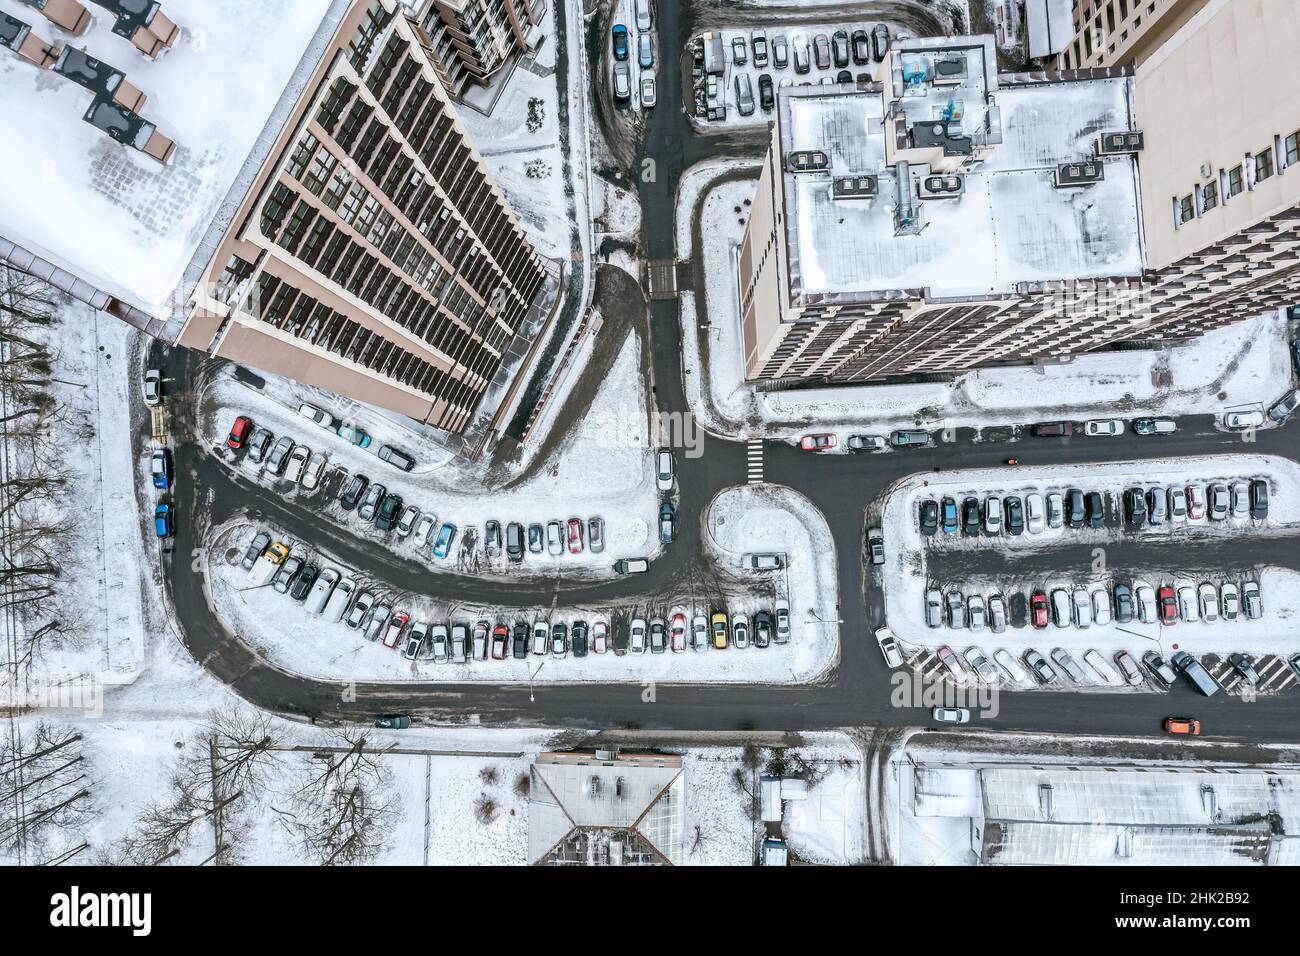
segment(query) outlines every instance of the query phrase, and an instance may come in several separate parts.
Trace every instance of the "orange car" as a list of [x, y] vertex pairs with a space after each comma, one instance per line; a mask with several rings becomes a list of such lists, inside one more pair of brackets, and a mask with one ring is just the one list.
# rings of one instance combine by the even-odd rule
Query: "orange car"
[[1168, 734], [1183, 735], [1199, 735], [1201, 726], [1198, 720], [1190, 718], [1170, 717], [1164, 720], [1164, 729]]

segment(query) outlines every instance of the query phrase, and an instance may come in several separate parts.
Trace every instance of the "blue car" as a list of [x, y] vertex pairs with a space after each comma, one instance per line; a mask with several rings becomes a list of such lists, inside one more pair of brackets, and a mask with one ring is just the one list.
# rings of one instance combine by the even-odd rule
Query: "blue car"
[[653, 43], [652, 35], [643, 33], [638, 38], [638, 58], [639, 64], [642, 69], [649, 69], [654, 66]]
[[432, 550], [434, 556], [440, 558], [447, 558], [457, 530], [455, 526], [449, 523], [443, 523], [440, 529]]
[[614, 56], [616, 60], [623, 61], [628, 59], [629, 51], [629, 33], [627, 27], [621, 24], [615, 24], [612, 29], [613, 47]]
[[957, 506], [955, 500], [951, 498], [944, 498], [942, 505], [942, 529], [945, 534], [955, 534], [958, 529], [958, 517]]
[[659, 526], [660, 538], [663, 543], [672, 543], [675, 532], [675, 512], [670, 502], [663, 502], [659, 514]]
[[371, 437], [363, 430], [354, 426], [346, 425], [340, 425], [336, 430], [338, 436], [349, 442], [362, 448], [368, 447], [371, 443]]
[[159, 503], [155, 509], [155, 533], [158, 538], [167, 538], [172, 536], [174, 532], [173, 507], [170, 503]]
[[164, 491], [170, 487], [172, 476], [172, 465], [170, 453], [167, 448], [154, 450], [151, 459], [151, 474], [154, 487]]

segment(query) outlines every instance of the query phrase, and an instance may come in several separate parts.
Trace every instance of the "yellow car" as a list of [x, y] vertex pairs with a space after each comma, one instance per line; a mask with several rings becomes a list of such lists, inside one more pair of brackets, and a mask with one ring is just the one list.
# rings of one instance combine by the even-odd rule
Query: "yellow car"
[[266, 555], [272, 562], [278, 565], [282, 563], [289, 554], [289, 548], [281, 542], [276, 542], [267, 549]]
[[713, 646], [717, 649], [726, 649], [728, 646], [728, 618], [725, 613], [719, 612], [713, 614], [711, 618], [712, 631], [713, 635]]

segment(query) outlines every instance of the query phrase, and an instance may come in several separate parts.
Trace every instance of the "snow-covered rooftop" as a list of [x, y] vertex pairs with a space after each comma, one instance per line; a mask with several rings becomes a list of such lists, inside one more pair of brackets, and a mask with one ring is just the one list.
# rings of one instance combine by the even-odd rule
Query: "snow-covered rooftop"
[[315, 65], [309, 52], [321, 43], [317, 33], [332, 33], [343, 5], [337, 0], [164, 0], [163, 11], [184, 31], [175, 46], [152, 61], [112, 31], [113, 18], [102, 6], [88, 5], [94, 21], [83, 36], [74, 38], [50, 23], [35, 9], [16, 0], [0, 0], [0, 10], [30, 25], [34, 35], [58, 47], [69, 44], [114, 67], [149, 97], [139, 113], [178, 145], [168, 166], [115, 142], [82, 119], [93, 98], [86, 89], [0, 49], [0, 179], [4, 184], [4, 200], [0, 205], [0, 235], [115, 297], [160, 317], [228, 197], [241, 200], [251, 155], [265, 143], [264, 130], [296, 100], [295, 84]]
[[[957, 298], [1012, 293], [1018, 283], [1139, 275], [1144, 263], [1136, 162], [1126, 156], [1105, 159], [1103, 181], [1081, 188], [1055, 189], [1053, 178], [1057, 165], [1092, 159], [1100, 132], [1134, 129], [1131, 77], [1122, 75], [1032, 82], [993, 77], [986, 61], [986, 46], [964, 39], [965, 46], [924, 50], [932, 76], [935, 63], [964, 64], [952, 82], [909, 85], [906, 94], [893, 100], [895, 116], [904, 116], [909, 127], [935, 123], [954, 102], [960, 112], [961, 133], [992, 149], [984, 161], [962, 171], [965, 192], [957, 199], [913, 199], [919, 215], [919, 233], [896, 235], [897, 173], [887, 159], [886, 126], [892, 131], [894, 119], [886, 116], [891, 88], [904, 89], [901, 74], [885, 78], [885, 88], [791, 86], [781, 89], [779, 133], [781, 153], [818, 149], [830, 156], [830, 172], [784, 174], [793, 295], [842, 298], [900, 290], [926, 290], [931, 298]], [[852, 174], [875, 175], [879, 183], [874, 199], [834, 199], [831, 179]], [[913, 197], [918, 180], [931, 171], [927, 164], [910, 164]]]

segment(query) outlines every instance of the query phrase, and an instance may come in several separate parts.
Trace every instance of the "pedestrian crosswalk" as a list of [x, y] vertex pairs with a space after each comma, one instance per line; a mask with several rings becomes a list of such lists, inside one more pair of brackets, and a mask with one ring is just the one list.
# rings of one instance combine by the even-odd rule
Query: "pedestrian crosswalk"
[[1251, 687], [1237, 670], [1226, 660], [1219, 660], [1216, 664], [1207, 665], [1213, 678], [1229, 693], [1245, 696], [1283, 692], [1295, 689], [1297, 682], [1296, 674], [1284, 658], [1274, 655], [1267, 655], [1254, 660], [1253, 665], [1259, 679], [1258, 685]]
[[764, 461], [763, 442], [760, 438], [747, 441], [747, 475], [749, 484], [758, 484], [764, 482]]

